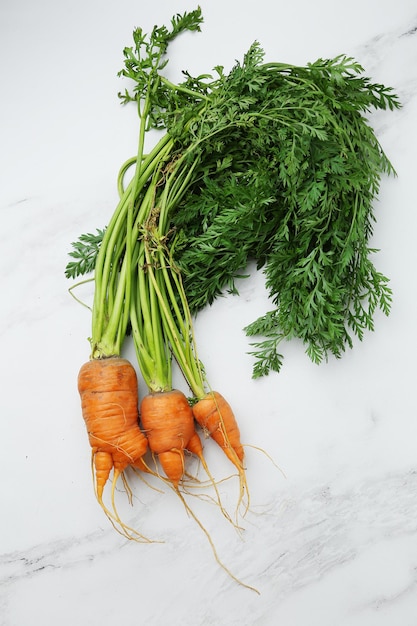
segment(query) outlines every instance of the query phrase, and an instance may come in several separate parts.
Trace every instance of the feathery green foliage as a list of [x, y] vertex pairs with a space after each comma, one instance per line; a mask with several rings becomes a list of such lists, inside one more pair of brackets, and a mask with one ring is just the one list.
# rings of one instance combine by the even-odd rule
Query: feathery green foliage
[[[362, 339], [366, 330], [373, 330], [376, 309], [389, 313], [392, 296], [388, 280], [373, 265], [375, 251], [370, 243], [373, 232], [375, 201], [379, 192], [381, 176], [395, 173], [370, 124], [369, 115], [375, 109], [394, 110], [400, 106], [397, 96], [388, 87], [371, 81], [354, 59], [341, 55], [333, 59], [320, 59], [303, 67], [280, 63], [266, 63], [259, 42], [254, 42], [244, 57], [227, 75], [221, 65], [215, 66], [212, 75], [193, 76], [183, 71], [184, 81], [175, 85], [163, 76], [168, 43], [183, 29], [200, 31], [201, 9], [173, 18], [170, 29], [155, 27], [148, 39], [139, 28], [134, 31], [134, 47], [124, 49], [125, 67], [119, 74], [133, 81], [133, 88], [119, 95], [123, 103], [136, 101], [147, 128], [163, 129], [172, 142], [163, 177], [154, 188], [155, 207], [162, 198], [165, 207], [163, 232], [175, 246], [174, 258], [182, 273], [186, 297], [194, 314], [227, 290], [237, 294], [236, 277], [241, 277], [252, 259], [264, 273], [272, 309], [246, 327], [247, 336], [253, 337], [254, 377], [280, 370], [282, 359], [279, 349], [282, 339], [301, 338], [309, 358], [318, 363], [329, 354], [340, 357], [355, 335]], [[68, 272], [73, 276], [92, 268], [82, 258], [92, 259], [98, 242], [83, 240], [76, 249], [84, 255]]]

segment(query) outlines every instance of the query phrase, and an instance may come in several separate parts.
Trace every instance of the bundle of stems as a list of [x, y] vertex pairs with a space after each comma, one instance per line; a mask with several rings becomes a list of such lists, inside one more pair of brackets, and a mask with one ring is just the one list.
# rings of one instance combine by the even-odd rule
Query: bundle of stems
[[[140, 414], [143, 426], [150, 434], [150, 447], [159, 457], [167, 474], [176, 488], [184, 472], [184, 449], [197, 454], [207, 472], [211, 476], [204, 459], [200, 442], [193, 425], [195, 419], [207, 436], [211, 436], [219, 445], [238, 471], [240, 482], [239, 504], [247, 490], [239, 428], [230, 406], [220, 394], [212, 390], [206, 379], [205, 368], [199, 359], [192, 318], [183, 284], [181, 273], [174, 259], [175, 235], [169, 231], [169, 210], [178, 202], [182, 192], [187, 186], [184, 181], [193, 174], [181, 159], [177, 159], [156, 176], [149, 187], [139, 214], [144, 215], [147, 207], [147, 216], [139, 230], [133, 256], [135, 271], [133, 282], [130, 316], [132, 332], [138, 363], [150, 395], [142, 401]], [[166, 453], [154, 439], [155, 422], [149, 406], [157, 401], [159, 406], [157, 418], [161, 421], [158, 425], [167, 437], [171, 424], [174, 429], [173, 440], [169, 440], [169, 450], [176, 449], [176, 467], [173, 471]], [[180, 368], [192, 396], [191, 402], [187, 400], [182, 392], [172, 389], [172, 357]], [[187, 424], [176, 421], [174, 409], [171, 404], [174, 399], [182, 403], [182, 417], [187, 420]], [[163, 186], [158, 180], [162, 174]]]
[[[124, 48], [124, 66], [120, 73], [134, 87], [119, 94], [122, 103], [135, 103], [139, 114], [138, 152], [124, 163], [118, 176], [119, 202], [106, 229], [95, 235], [82, 235], [74, 247], [65, 273], [69, 279], [94, 270], [94, 290], [90, 361], [80, 372], [79, 387], [96, 470], [96, 492], [101, 505], [103, 487], [113, 467], [114, 483], [128, 465], [151, 471], [144, 459], [148, 446], [158, 459], [170, 484], [177, 492], [185, 474], [185, 452], [193, 453], [205, 464], [196, 423], [219, 444], [239, 472], [240, 500], [247, 489], [239, 431], [232, 409], [220, 393], [211, 389], [197, 352], [192, 316], [226, 289], [237, 294], [236, 281], [252, 259], [264, 272], [273, 308], [245, 328], [248, 336], [260, 338], [253, 346], [255, 378], [281, 369], [282, 357], [277, 348], [283, 339], [301, 338], [311, 359], [318, 363], [330, 353], [339, 358], [347, 346], [352, 346], [352, 333], [362, 339], [366, 330], [374, 330], [374, 312], [390, 313], [391, 293], [388, 278], [376, 270], [371, 259], [376, 251], [370, 244], [375, 219], [373, 203], [378, 193], [382, 174], [396, 174], [367, 119], [371, 109], [394, 110], [401, 105], [392, 90], [363, 76], [363, 68], [351, 58], [342, 55], [301, 66], [266, 61], [257, 41], [227, 75], [219, 64], [211, 73], [195, 77], [184, 71], [185, 81], [175, 84], [164, 75], [168, 45], [183, 31], [200, 31], [201, 8], [172, 17], [170, 28], [155, 26], [148, 36], [139, 27], [133, 31], [133, 46]], [[120, 355], [128, 332], [132, 335], [139, 367], [148, 390], [135, 411], [126, 412], [124, 393], [129, 393], [130, 407], [138, 405], [136, 378]], [[180, 368], [192, 397], [172, 387], [174, 361]], [[149, 130], [163, 131], [158, 142], [148, 153], [144, 148]], [[114, 523], [121, 524], [114, 506], [105, 510]], [[137, 426], [131, 429], [132, 440], [125, 438], [127, 418]], [[109, 429], [110, 417], [118, 426]]]

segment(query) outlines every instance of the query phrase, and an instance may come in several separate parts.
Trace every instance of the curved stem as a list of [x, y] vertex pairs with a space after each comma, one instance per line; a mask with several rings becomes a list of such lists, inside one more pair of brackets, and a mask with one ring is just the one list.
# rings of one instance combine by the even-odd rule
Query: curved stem
[[163, 76], [160, 76], [160, 79], [163, 84], [173, 91], [183, 93], [190, 96], [195, 99], [202, 101], [210, 101], [210, 96], [204, 94], [200, 92], [197, 92], [182, 85], [173, 83]]
[[124, 182], [124, 178], [128, 169], [137, 163], [137, 154], [136, 156], [131, 157], [124, 162], [120, 168], [117, 178], [117, 186], [120, 198], [122, 197], [125, 191]]

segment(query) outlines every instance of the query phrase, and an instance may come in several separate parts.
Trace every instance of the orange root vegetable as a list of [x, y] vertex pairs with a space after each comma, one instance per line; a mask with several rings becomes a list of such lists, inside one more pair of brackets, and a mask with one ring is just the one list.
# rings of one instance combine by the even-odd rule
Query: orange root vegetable
[[189, 444], [195, 451], [197, 443], [192, 410], [185, 395], [179, 390], [149, 393], [142, 400], [140, 408], [140, 416], [142, 425], [146, 433], [151, 451], [156, 455], [167, 477], [176, 490], [184, 473], [184, 451], [189, 449]]
[[[83, 414], [92, 451], [92, 457], [95, 476], [95, 490], [98, 501], [110, 519], [122, 525], [124, 532], [128, 528], [120, 522], [114, 504], [114, 491], [116, 482], [128, 465], [140, 462], [148, 447], [147, 441], [138, 424], [138, 386], [136, 372], [130, 362], [119, 357], [90, 360], [81, 367], [78, 378], [78, 390], [80, 394]], [[103, 491], [113, 468], [114, 472], [112, 484], [112, 494], [113, 514], [106, 508], [103, 501]], [[134, 535], [142, 536], [134, 530]]]
[[208, 393], [194, 405], [192, 409], [195, 420], [199, 424], [206, 436], [210, 436], [221, 448], [225, 454], [238, 471], [240, 486], [240, 490], [236, 514], [244, 497], [245, 491], [247, 495], [247, 502], [245, 506], [245, 513], [249, 507], [249, 494], [243, 462], [244, 458], [244, 451], [241, 443], [239, 427], [231, 407], [221, 394], [215, 391]]
[[[95, 453], [107, 453], [107, 457], [100, 455], [100, 461], [111, 457], [114, 468], [121, 472], [130, 464], [141, 458], [147, 450], [147, 441], [138, 424], [138, 396], [137, 377], [134, 368], [127, 360], [117, 357], [112, 358], [92, 360], [83, 365], [80, 371], [78, 379], [78, 388], [82, 403], [82, 411], [88, 433], [90, 444]], [[101, 481], [100, 488], [105, 485]]]
[[211, 437], [223, 450], [226, 455], [240, 471], [243, 467], [244, 451], [240, 439], [240, 433], [237, 422], [231, 407], [220, 393], [215, 391], [209, 393], [195, 404], [192, 409], [194, 417], [205, 433]]
[[203, 465], [206, 469], [203, 453], [203, 447], [200, 438], [195, 429], [187, 445], [187, 450], [191, 453], [198, 457], [203, 463]]
[[100, 450], [96, 451], [93, 450], [93, 460], [95, 472], [95, 479], [97, 496], [100, 502], [103, 497], [103, 493], [104, 487], [108, 480], [111, 472], [113, 468], [113, 460], [112, 456], [109, 452]]

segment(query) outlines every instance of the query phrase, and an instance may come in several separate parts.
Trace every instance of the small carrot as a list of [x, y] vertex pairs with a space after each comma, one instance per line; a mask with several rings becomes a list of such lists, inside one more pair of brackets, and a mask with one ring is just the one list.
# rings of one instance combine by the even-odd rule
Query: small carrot
[[245, 508], [247, 512], [249, 505], [249, 493], [246, 478], [245, 468], [243, 464], [244, 458], [244, 451], [241, 443], [239, 428], [231, 406], [219, 392], [211, 391], [198, 400], [193, 406], [192, 410], [195, 419], [202, 429], [206, 436], [210, 436], [221, 448], [230, 461], [231, 461], [238, 471], [240, 483], [240, 493], [237, 510], [243, 499], [246, 490], [248, 501]]
[[[128, 527], [121, 523], [114, 505], [114, 490], [117, 481], [128, 465], [138, 463], [148, 449], [147, 441], [138, 424], [138, 386], [136, 372], [130, 362], [119, 357], [90, 360], [81, 367], [78, 377], [78, 389], [81, 398], [83, 419], [84, 418], [92, 451], [92, 459], [95, 475], [95, 490], [98, 501], [108, 516], [119, 523], [125, 532]], [[103, 501], [103, 491], [113, 468], [114, 472], [112, 484], [112, 499], [114, 515], [108, 510]], [[134, 531], [135, 535], [142, 536]]]
[[243, 468], [244, 451], [240, 439], [240, 431], [234, 414], [230, 405], [219, 392], [214, 391], [208, 393], [193, 406], [192, 411], [197, 422], [206, 434], [210, 436], [223, 450], [226, 455], [239, 470]]
[[142, 399], [140, 407], [140, 419], [147, 436], [150, 450], [157, 456], [166, 475], [176, 490], [184, 473], [184, 452], [189, 446], [195, 449], [196, 443], [195, 437], [199, 437], [194, 428], [193, 413], [186, 397], [180, 390], [174, 389], [169, 391], [151, 392]]

